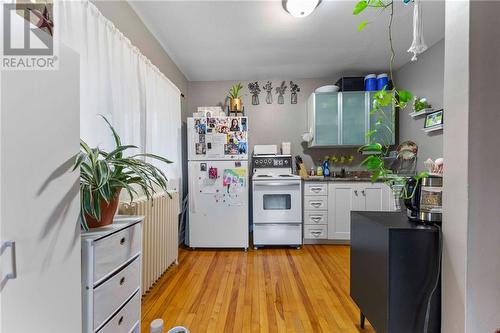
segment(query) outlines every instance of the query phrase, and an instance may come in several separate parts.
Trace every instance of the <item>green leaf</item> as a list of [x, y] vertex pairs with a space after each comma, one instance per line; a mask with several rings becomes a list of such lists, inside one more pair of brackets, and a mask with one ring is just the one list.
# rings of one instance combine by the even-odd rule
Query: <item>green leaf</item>
[[366, 26], [369, 23], [365, 20], [361, 22], [358, 26], [357, 31], [359, 32], [363, 31]]
[[368, 4], [366, 0], [360, 0], [355, 6], [353, 11], [353, 15], [358, 15], [367, 8]]
[[404, 90], [402, 90], [398, 92], [399, 99], [400, 103], [405, 103], [405, 104], [412, 100], [413, 96], [411, 92]]
[[357, 150], [360, 152], [381, 152], [382, 150], [382, 145], [379, 143], [371, 143], [362, 146]]

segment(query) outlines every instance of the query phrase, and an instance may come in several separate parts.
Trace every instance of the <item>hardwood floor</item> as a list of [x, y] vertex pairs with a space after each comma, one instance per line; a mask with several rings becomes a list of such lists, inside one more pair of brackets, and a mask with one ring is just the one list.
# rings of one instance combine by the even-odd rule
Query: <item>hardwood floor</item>
[[268, 249], [250, 250], [246, 253], [240, 250], [180, 250], [179, 265], [169, 269], [143, 299], [142, 306], [142, 332], [149, 332], [149, 323], [156, 318], [163, 318], [166, 329], [176, 325], [186, 326], [192, 333], [209, 332], [358, 332], [371, 333], [375, 332], [367, 321], [364, 331], [359, 328], [359, 310], [349, 296], [349, 247], [338, 245], [307, 245], [300, 249]]

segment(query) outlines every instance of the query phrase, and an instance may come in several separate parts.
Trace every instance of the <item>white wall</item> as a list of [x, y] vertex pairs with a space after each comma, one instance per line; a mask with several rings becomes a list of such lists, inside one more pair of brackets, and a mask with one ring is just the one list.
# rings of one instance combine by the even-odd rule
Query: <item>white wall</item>
[[446, 1], [445, 77], [444, 104], [447, 115], [445, 119], [444, 144], [445, 171], [443, 209], [444, 252], [443, 263], [443, 332], [493, 332], [500, 327], [500, 222], [500, 179], [498, 175], [500, 137], [497, 132], [500, 127], [500, 116], [498, 104], [498, 86], [500, 50], [500, 32], [495, 28], [500, 12], [500, 3], [487, 1]]
[[[445, 44], [444, 39], [435, 44], [422, 54], [418, 56], [418, 60], [407, 64], [395, 72], [394, 76], [399, 89], [403, 89], [411, 91], [415, 95], [421, 97], [426, 97], [435, 110], [441, 109], [443, 105], [444, 71], [444, 54]], [[420, 171], [424, 171], [424, 161], [428, 158], [435, 159], [443, 156], [443, 135], [441, 131], [433, 132], [428, 134], [422, 131], [425, 121], [425, 117], [414, 119], [407, 114], [413, 111], [410, 105], [404, 110], [400, 111], [399, 118], [399, 142], [410, 140], [416, 142], [419, 148], [417, 169]], [[447, 121], [445, 112], [445, 122]]]

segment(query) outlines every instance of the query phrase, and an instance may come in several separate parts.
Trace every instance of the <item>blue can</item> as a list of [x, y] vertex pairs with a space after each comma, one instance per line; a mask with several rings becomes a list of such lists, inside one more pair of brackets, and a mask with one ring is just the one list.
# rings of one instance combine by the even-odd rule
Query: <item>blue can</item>
[[370, 74], [366, 76], [365, 76], [364, 80], [365, 90], [368, 91], [376, 91], [377, 89], [377, 76], [374, 74]]
[[377, 90], [379, 90], [379, 91], [384, 89], [385, 86], [387, 91], [388, 87], [386, 87], [388, 84], [389, 83], [388, 76], [386, 73], [382, 73], [384, 74], [379, 74], [376, 79], [377, 79]]

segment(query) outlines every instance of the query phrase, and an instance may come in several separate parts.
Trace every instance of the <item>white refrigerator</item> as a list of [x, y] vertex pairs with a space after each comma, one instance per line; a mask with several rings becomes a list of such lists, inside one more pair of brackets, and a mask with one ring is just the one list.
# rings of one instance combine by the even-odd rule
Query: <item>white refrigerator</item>
[[247, 117], [194, 117], [187, 120], [189, 206], [188, 244], [192, 248], [242, 248], [246, 250], [249, 244], [248, 235], [248, 123]]

